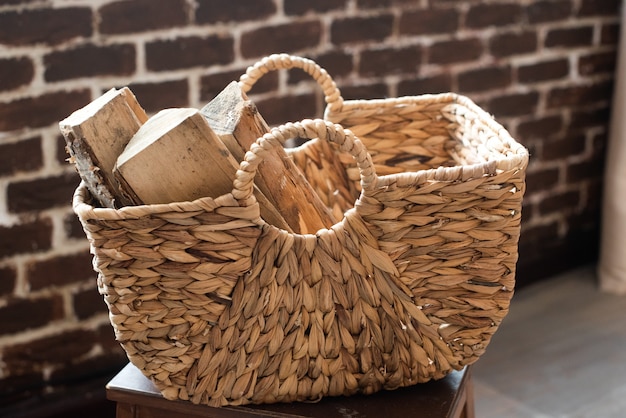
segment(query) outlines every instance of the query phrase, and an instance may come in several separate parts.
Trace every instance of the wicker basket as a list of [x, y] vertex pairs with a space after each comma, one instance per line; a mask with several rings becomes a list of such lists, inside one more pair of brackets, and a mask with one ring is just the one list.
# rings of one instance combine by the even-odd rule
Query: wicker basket
[[[513, 292], [527, 151], [487, 114], [465, 98], [453, 94], [345, 102], [327, 73], [310, 60], [276, 54], [251, 67], [240, 83], [248, 90], [267, 70], [301, 67], [319, 82], [327, 98], [326, 120], [306, 121], [281, 126], [257, 141], [240, 166], [231, 194], [193, 201], [112, 209], [96, 208], [84, 184], [77, 189], [73, 204], [91, 244], [100, 292], [108, 305], [115, 334], [133, 364], [155, 383], [166, 398], [216, 405], [315, 400], [325, 396], [371, 393], [438, 379], [479, 359], [507, 312]], [[343, 220], [313, 235], [297, 235], [279, 229], [261, 220], [251, 184], [265, 151], [293, 137], [317, 138], [290, 152], [317, 192]]]

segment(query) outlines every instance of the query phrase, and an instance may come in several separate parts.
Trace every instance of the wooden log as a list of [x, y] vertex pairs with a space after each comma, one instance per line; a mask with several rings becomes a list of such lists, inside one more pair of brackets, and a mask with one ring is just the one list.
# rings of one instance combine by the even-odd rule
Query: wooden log
[[[301, 172], [281, 146], [268, 154], [259, 166], [255, 183], [262, 192], [278, 210], [293, 230], [298, 233], [314, 233], [320, 229], [332, 226], [336, 222], [330, 211], [317, 195]], [[270, 129], [254, 104], [241, 89], [237, 82], [233, 82], [201, 110], [211, 126], [237, 160], [243, 160], [245, 153], [257, 139], [267, 133]]]
[[113, 88], [86, 106], [76, 111], [58, 124], [66, 142], [66, 148], [70, 156], [70, 162], [74, 163], [80, 176], [85, 182], [89, 190], [102, 206], [110, 208], [119, 207], [133, 203], [121, 194], [112, 172], [117, 159], [133, 136], [148, 118], [130, 90], [126, 87], [119, 90]]
[[[114, 175], [123, 194], [135, 204], [155, 204], [194, 200], [203, 197], [217, 197], [231, 192], [239, 164], [220, 139], [213, 131], [206, 120], [196, 109], [177, 108], [163, 110], [150, 118], [133, 137], [117, 160], [114, 170]], [[255, 194], [260, 206], [261, 215], [283, 229], [289, 226], [268, 200], [256, 189]]]

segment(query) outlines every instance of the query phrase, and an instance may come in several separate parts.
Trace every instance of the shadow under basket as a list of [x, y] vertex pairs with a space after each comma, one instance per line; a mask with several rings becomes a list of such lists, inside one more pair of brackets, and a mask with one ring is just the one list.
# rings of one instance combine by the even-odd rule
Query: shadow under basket
[[[372, 393], [438, 379], [478, 360], [507, 313], [514, 288], [527, 153], [493, 118], [466, 98], [453, 94], [427, 95], [394, 99], [344, 101], [329, 75], [311, 60], [282, 54], [270, 56], [249, 68], [239, 83], [247, 90], [267, 71], [298, 67], [310, 74], [322, 87], [328, 104], [324, 119], [285, 124], [259, 139], [240, 166], [231, 194], [188, 202], [109, 209], [96, 207], [84, 184], [79, 185], [72, 203], [91, 245], [100, 291], [108, 306], [116, 337], [132, 362], [168, 398], [212, 405], [309, 401], [326, 396]], [[319, 195], [341, 221], [314, 234], [298, 235], [276, 228], [262, 220], [252, 191], [256, 169], [266, 150], [294, 137], [313, 139], [289, 153]]]

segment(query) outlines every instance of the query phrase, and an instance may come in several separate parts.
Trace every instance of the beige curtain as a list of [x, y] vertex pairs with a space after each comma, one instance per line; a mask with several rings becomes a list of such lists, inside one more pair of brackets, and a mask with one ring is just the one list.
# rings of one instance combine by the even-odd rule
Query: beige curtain
[[622, 6], [622, 28], [618, 54], [618, 61], [615, 82], [615, 88], [607, 154], [604, 188], [600, 258], [598, 270], [600, 286], [602, 290], [613, 293], [626, 295], [626, 7]]

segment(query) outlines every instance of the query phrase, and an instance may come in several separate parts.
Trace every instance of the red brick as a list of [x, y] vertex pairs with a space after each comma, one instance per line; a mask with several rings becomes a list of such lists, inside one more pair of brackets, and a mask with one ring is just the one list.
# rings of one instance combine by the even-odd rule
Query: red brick
[[4, 12], [0, 14], [0, 44], [15, 45], [25, 45], [41, 43], [52, 45], [56, 45], [68, 40], [79, 37], [90, 37], [92, 33], [92, 14], [90, 8], [68, 7], [66, 8], [25, 10], [20, 12]]
[[560, 176], [559, 169], [557, 168], [549, 168], [527, 173], [526, 180], [527, 190], [531, 191], [535, 193], [540, 191], [549, 190], [553, 188], [558, 184]]
[[538, 41], [536, 32], [532, 31], [527, 31], [519, 33], [514, 32], [504, 33], [498, 33], [489, 40], [489, 49], [492, 55], [499, 58], [519, 54], [531, 53], [537, 51]]
[[388, 97], [390, 96], [387, 84], [383, 83], [374, 83], [370, 84], [365, 84], [341, 87], [341, 92], [344, 99], [349, 100], [372, 99], [378, 99]]
[[448, 9], [434, 9], [407, 11], [401, 15], [399, 23], [399, 33], [407, 35], [419, 35], [432, 34], [453, 33], [459, 29], [459, 12], [455, 9], [450, 8]]
[[94, 287], [84, 290], [78, 292], [72, 296], [72, 303], [75, 315], [79, 320], [83, 320], [93, 316], [107, 312], [107, 307], [101, 295], [99, 293], [95, 285]]
[[100, 17], [99, 32], [106, 34], [114, 34], [131, 33], [170, 28], [183, 26], [187, 24], [188, 8], [185, 0], [161, 0], [157, 2], [153, 0], [133, 0], [131, 1], [118, 1], [104, 5], [97, 11]]
[[534, 118], [531, 120], [520, 123], [517, 128], [517, 133], [521, 139], [526, 139], [547, 138], [561, 131], [563, 127], [563, 120], [561, 116], [549, 116], [542, 118]]
[[288, 122], [292, 122], [307, 118], [322, 117], [318, 113], [316, 97], [312, 92], [312, 94], [296, 95], [276, 97], [259, 101], [256, 102], [260, 112], [264, 117], [268, 124], [272, 126], [280, 125]]
[[7, 265], [0, 268], [0, 297], [4, 296], [9, 295], [13, 292], [17, 278], [17, 270], [13, 267], [15, 266]]
[[[44, 326], [51, 322], [62, 318], [64, 314], [63, 309], [63, 301], [61, 297], [57, 296], [44, 297], [29, 299], [10, 299], [7, 304], [0, 308], [0, 317], [5, 318], [11, 318], [11, 320], [0, 321], [0, 335], [6, 335]], [[3, 355], [3, 360], [9, 363], [11, 348], [5, 348]]]
[[610, 101], [613, 93], [613, 85], [612, 81], [605, 81], [592, 84], [578, 85], [567, 87], [556, 88], [550, 91], [547, 98], [547, 108], [557, 108], [565, 106], [585, 106], [594, 103], [600, 103]]
[[620, 8], [621, 2], [616, 0], [583, 0], [578, 14], [580, 16], [613, 16], [617, 17], [620, 13]]
[[401, 81], [398, 85], [397, 89], [398, 91], [398, 96], [410, 96], [424, 94], [432, 94], [448, 92], [452, 91], [452, 78], [449, 73], [445, 73], [429, 77], [413, 78]]
[[559, 59], [534, 63], [529, 65], [520, 66], [518, 70], [518, 79], [520, 83], [531, 83], [566, 78], [569, 73], [569, 60], [564, 58], [565, 59]]
[[118, 44], [103, 46], [99, 46], [91, 44], [86, 44], [67, 50], [54, 52], [44, 56], [44, 64], [46, 68], [44, 74], [45, 81], [57, 81], [85, 77], [116, 75], [130, 75], [135, 71], [136, 55], [134, 44]]
[[465, 25], [470, 28], [482, 28], [492, 26], [500, 26], [519, 23], [523, 16], [523, 9], [519, 4], [511, 3], [493, 4], [479, 4], [471, 6], [467, 13], [465, 20]]
[[163, 71], [179, 69], [186, 69], [191, 67], [219, 65], [231, 63], [234, 58], [234, 41], [232, 37], [228, 35], [222, 36], [210, 36], [205, 38], [197, 37], [184, 37], [167, 40], [160, 40], [147, 43], [145, 47], [146, 51], [146, 64], [148, 69], [154, 71]]
[[14, 174], [20, 172], [34, 171], [40, 169], [43, 165], [43, 158], [41, 144], [41, 137], [33, 137], [13, 143], [0, 144], [0, 177]]
[[96, 336], [94, 331], [84, 330], [80, 329], [78, 330], [66, 331], [58, 334], [34, 340], [22, 344], [11, 346], [4, 349], [3, 358], [8, 364], [11, 371], [32, 370], [41, 370], [44, 366], [69, 364], [75, 361], [80, 357], [85, 355], [92, 350], [96, 342]]
[[[200, 96], [201, 100], [208, 102], [216, 96], [229, 84], [233, 81], [238, 81], [241, 75], [245, 73], [245, 69], [242, 69], [233, 71], [216, 73], [204, 76], [200, 79], [201, 85], [201, 89]], [[275, 90], [278, 88], [278, 72], [269, 72], [262, 77], [253, 87], [249, 94], [257, 94]]]
[[577, 190], [567, 191], [568, 192], [555, 193], [544, 198], [538, 205], [539, 211], [542, 215], [576, 209], [581, 201], [580, 191]]
[[406, 73], [416, 73], [421, 61], [421, 48], [418, 46], [405, 47], [407, 48], [393, 49], [364, 50], [361, 53], [359, 73], [363, 76], [383, 76], [391, 74]]
[[0, 92], [13, 90], [31, 83], [34, 75], [34, 66], [30, 58], [26, 57], [18, 57], [14, 58], [0, 59]]
[[20, 99], [10, 102], [0, 103], [0, 131], [10, 131], [28, 127], [42, 127], [53, 124], [66, 117], [77, 109], [83, 107], [91, 101], [91, 92], [86, 88], [85, 90], [65, 91], [46, 93], [39, 96]]
[[565, 20], [567, 19], [572, 15], [573, 5], [571, 0], [545, 0], [543, 1], [538, 1], [529, 5], [526, 10], [528, 21], [530, 24]]
[[74, 191], [81, 180], [76, 172], [69, 172], [62, 175], [31, 180], [13, 182], [8, 185], [6, 193], [8, 210], [13, 213], [18, 213], [43, 210], [55, 207], [62, 207], [68, 205], [71, 201]]
[[273, 0], [240, 0], [236, 1], [228, 0], [199, 0], [196, 12], [196, 22], [201, 23], [238, 22], [254, 20], [261, 20], [266, 19], [276, 13], [276, 6]]
[[565, 138], [551, 141], [545, 141], [542, 148], [542, 153], [541, 157], [543, 161], [551, 161], [563, 159], [571, 156], [583, 154], [586, 148], [586, 139], [584, 135], [570, 135]]
[[347, 0], [318, 0], [313, 2], [308, 0], [283, 0], [283, 6], [284, 10], [287, 15], [303, 15], [308, 12], [317, 13], [323, 13], [335, 10], [341, 10], [346, 8]]
[[[312, 56], [310, 58], [323, 68], [335, 79], [340, 77], [347, 76], [354, 70], [353, 61], [353, 54], [342, 51], [332, 51], [324, 54]], [[311, 76], [299, 69], [294, 69], [289, 71], [288, 76], [288, 84], [296, 84], [300, 82], [312, 80]]]
[[511, 66], [501, 67], [497, 67], [493, 67], [481, 68], [464, 72], [458, 75], [459, 90], [462, 92], [471, 92], [482, 91], [497, 88], [505, 87], [511, 84], [512, 78]]
[[187, 79], [176, 80], [153, 83], [132, 83], [128, 85], [130, 89], [135, 95], [138, 101], [147, 112], [155, 113], [165, 108], [184, 107], [189, 107], [189, 88]]
[[262, 57], [274, 53], [278, 51], [290, 53], [294, 53], [301, 50], [318, 46], [321, 40], [322, 32], [322, 27], [320, 21], [316, 20], [309, 21], [290, 23], [274, 26], [268, 26], [246, 32], [242, 35], [241, 42], [241, 53], [246, 58], [253, 58]]
[[47, 250], [51, 248], [52, 236], [52, 223], [50, 219], [45, 218], [26, 223], [19, 224], [12, 226], [0, 226], [0, 236], [3, 238], [0, 241], [0, 259], [17, 254], [33, 253]]
[[616, 67], [617, 55], [615, 51], [608, 52], [603, 52], [584, 55], [579, 57], [579, 65], [578, 70], [579, 74], [586, 76], [591, 75], [604, 74], [608, 74], [612, 75], [615, 71]]
[[508, 116], [521, 116], [535, 114], [539, 100], [539, 95], [535, 90], [527, 93], [521, 93], [505, 95], [493, 98], [489, 102], [487, 108], [496, 118]]
[[40, 290], [47, 287], [54, 286], [61, 286], [92, 279], [94, 284], [96, 275], [92, 266], [92, 255], [87, 251], [81, 253], [55, 257], [47, 260], [35, 261], [28, 264], [26, 270], [26, 277], [31, 290]]
[[81, 224], [77, 216], [72, 212], [65, 216], [64, 221], [64, 227], [66, 238], [83, 239], [87, 239]]
[[374, 17], [358, 17], [334, 20], [331, 25], [331, 42], [336, 45], [369, 41], [381, 41], [392, 35], [394, 17], [390, 14], [383, 13]]
[[481, 41], [476, 38], [471, 38], [469, 39], [443, 41], [437, 42], [430, 46], [428, 56], [428, 62], [435, 64], [447, 64], [477, 60], [483, 54], [483, 46]]
[[546, 36], [545, 42], [545, 46], [549, 48], [560, 47], [575, 47], [591, 45], [593, 40], [593, 26], [582, 26], [582, 27], [555, 29], [549, 31]]

